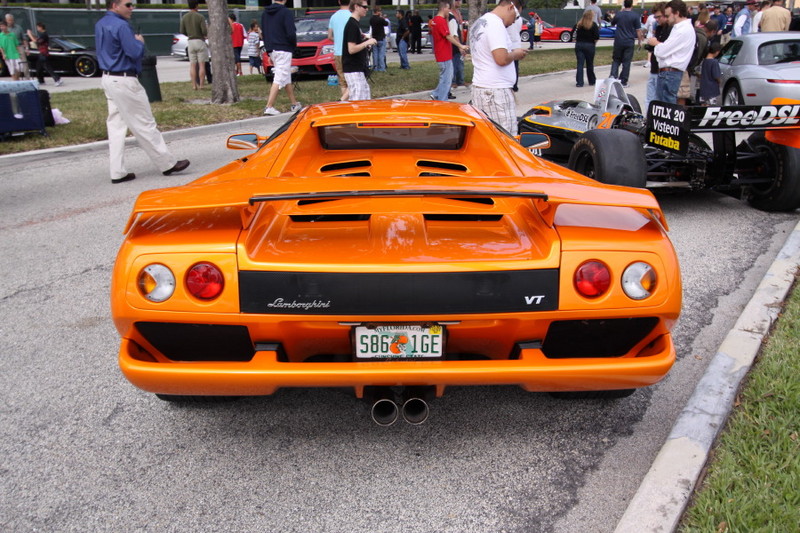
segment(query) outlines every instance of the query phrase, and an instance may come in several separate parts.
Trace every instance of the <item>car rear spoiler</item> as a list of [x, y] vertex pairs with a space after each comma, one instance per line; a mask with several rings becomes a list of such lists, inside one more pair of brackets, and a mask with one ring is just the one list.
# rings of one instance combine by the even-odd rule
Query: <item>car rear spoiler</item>
[[426, 177], [423, 183], [419, 177], [407, 178], [358, 178], [344, 176], [340, 177], [282, 178], [248, 178], [240, 180], [192, 185], [143, 192], [137, 200], [125, 229], [126, 233], [138, 216], [149, 213], [231, 207], [241, 208], [244, 226], [254, 211], [252, 206], [261, 202], [297, 200], [309, 200], [313, 201], [362, 197], [408, 197], [477, 198], [507, 197], [528, 198], [533, 200], [544, 219], [552, 225], [557, 207], [564, 204], [628, 207], [652, 213], [666, 229], [667, 223], [659, 205], [652, 193], [644, 189], [612, 186], [560, 177], [521, 178], [517, 177], [459, 177], [457, 181], [450, 177]]
[[748, 131], [766, 131], [767, 139], [776, 143], [800, 148], [800, 100], [784, 98], [775, 98], [770, 105], [752, 106], [710, 106], [706, 107], [698, 106], [690, 107], [690, 128], [693, 133], [731, 131], [737, 132]]

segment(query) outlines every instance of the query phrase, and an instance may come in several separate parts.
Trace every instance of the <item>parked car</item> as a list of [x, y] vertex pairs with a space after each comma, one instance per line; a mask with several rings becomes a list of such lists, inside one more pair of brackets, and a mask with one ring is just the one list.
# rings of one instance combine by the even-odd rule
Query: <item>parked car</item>
[[796, 32], [768, 32], [749, 34], [731, 39], [721, 52], [719, 57], [722, 88], [722, 97], [724, 105], [747, 105], [770, 104], [774, 98], [797, 98], [800, 93], [800, 35]]
[[[634, 96], [626, 94], [619, 80], [609, 78], [597, 87], [597, 96], [594, 103], [577, 100], [557, 100], [535, 106], [526, 113], [519, 123], [519, 130], [547, 134], [551, 140], [550, 146], [540, 152], [542, 156], [602, 182], [628, 186], [696, 190], [712, 189], [745, 199], [754, 207], [767, 211], [793, 211], [800, 206], [800, 99], [782, 99], [769, 106], [678, 106], [664, 110], [664, 102], [653, 102], [662, 112], [645, 116]], [[742, 132], [750, 135], [737, 144], [736, 135]], [[669, 122], [672, 114], [682, 119]], [[713, 133], [702, 137], [700, 133]]]
[[[187, 51], [188, 39], [186, 35], [178, 33], [173, 35], [173, 42], [171, 48], [171, 56], [181, 59], [188, 59]], [[240, 61], [245, 62], [249, 61], [249, 57], [246, 43], [242, 50], [240, 56]], [[209, 46], [209, 58], [211, 54], [211, 50]], [[262, 46], [264, 41], [259, 41]]]
[[[312, 75], [326, 75], [335, 74], [334, 43], [327, 37], [329, 18], [319, 17], [303, 17], [295, 20], [297, 36], [297, 46], [293, 53], [292, 63], [293, 71], [301, 74]], [[265, 75], [272, 76], [272, 63], [265, 50], [262, 54], [262, 59]]]
[[[55, 72], [61, 75], [76, 75], [87, 78], [100, 75], [95, 49], [72, 40], [61, 37], [50, 37], [49, 52], [49, 62]], [[35, 72], [35, 67], [39, 54], [38, 49], [34, 48], [27, 51], [27, 57], [31, 70]]]
[[[572, 28], [555, 26], [549, 23], [542, 21], [542, 31], [541, 40], [558, 40], [565, 43], [573, 41]], [[529, 28], [527, 23], [523, 23], [520, 33], [521, 41], [528, 43], [533, 37], [533, 30]]]
[[184, 401], [187, 396], [268, 395], [283, 387], [346, 387], [371, 402], [373, 418], [380, 424], [394, 423], [400, 410], [410, 423], [425, 420], [428, 401], [450, 386], [516, 384], [529, 391], [570, 392], [601, 391], [618, 398], [663, 379], [676, 358], [670, 331], [681, 310], [681, 277], [663, 213], [650, 191], [605, 185], [542, 160], [528, 151], [548, 142], [544, 134], [524, 134], [522, 145], [471, 105], [407, 100], [374, 100], [313, 105], [300, 110], [268, 138], [252, 132], [228, 138], [228, 147], [246, 150], [246, 155], [186, 185], [143, 192], [135, 203], [113, 271], [110, 293], [113, 319], [121, 338], [119, 361], [123, 374], [135, 385], [166, 400]]
[[615, 38], [616, 32], [616, 26], [611, 25], [610, 23], [604, 20], [601, 20], [599, 30], [600, 38], [611, 38], [611, 39]]

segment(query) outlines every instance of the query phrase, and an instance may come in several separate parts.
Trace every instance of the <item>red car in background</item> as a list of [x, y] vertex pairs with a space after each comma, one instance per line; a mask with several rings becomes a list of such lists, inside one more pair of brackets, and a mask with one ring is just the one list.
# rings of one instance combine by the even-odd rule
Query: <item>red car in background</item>
[[[293, 53], [292, 66], [293, 73], [312, 75], [324, 75], [335, 74], [334, 55], [334, 44], [327, 36], [330, 14], [326, 17], [305, 17], [296, 19], [295, 23], [297, 35], [297, 46]], [[262, 59], [265, 75], [271, 76], [272, 64], [268, 54], [262, 50]]]
[[[554, 40], [566, 43], [571, 42], [573, 38], [572, 32], [572, 28], [567, 27], [555, 26], [542, 20], [542, 31], [541, 40]], [[524, 42], [530, 42], [533, 36], [533, 31], [529, 29], [528, 23], [524, 23], [520, 32], [521, 40]]]

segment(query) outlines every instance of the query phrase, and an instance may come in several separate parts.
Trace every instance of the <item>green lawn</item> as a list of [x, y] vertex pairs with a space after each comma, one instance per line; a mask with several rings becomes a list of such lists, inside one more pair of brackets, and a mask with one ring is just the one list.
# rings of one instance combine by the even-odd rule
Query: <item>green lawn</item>
[[800, 530], [800, 289], [796, 286], [769, 339], [748, 376], [737, 400], [737, 405], [713, 453], [706, 477], [685, 515], [680, 529], [682, 533], [699, 532], [795, 532]]
[[[262, 116], [269, 87], [263, 76], [253, 75], [237, 78], [241, 101], [230, 105], [210, 105], [210, 87], [199, 92], [193, 90], [188, 82], [161, 83], [162, 102], [152, 103], [154, 115], [161, 131], [232, 121]], [[51, 94], [52, 108], [57, 108], [70, 120], [70, 124], [48, 129], [48, 137], [30, 133], [0, 143], [0, 155], [4, 154], [105, 140], [107, 136], [105, 122], [107, 114], [106, 102], [101, 89]], [[438, 68], [431, 54], [431, 61], [414, 63], [411, 71], [399, 70], [399, 63], [390, 58], [387, 73], [373, 73], [371, 80], [372, 97], [379, 98], [434, 89], [438, 80]], [[554, 50], [537, 50], [531, 53], [520, 63], [520, 76], [574, 69], [576, 60], [573, 49], [558, 49]], [[304, 105], [339, 100], [339, 87], [327, 85], [326, 79], [311, 79], [298, 82], [296, 96]], [[601, 47], [597, 49], [596, 65], [611, 64], [611, 48]], [[289, 110], [289, 102], [282, 91], [275, 107], [283, 111]], [[471, 80], [472, 66], [470, 62], [465, 62], [465, 74], [467, 81]], [[644, 52], [638, 51], [635, 59], [644, 59]]]

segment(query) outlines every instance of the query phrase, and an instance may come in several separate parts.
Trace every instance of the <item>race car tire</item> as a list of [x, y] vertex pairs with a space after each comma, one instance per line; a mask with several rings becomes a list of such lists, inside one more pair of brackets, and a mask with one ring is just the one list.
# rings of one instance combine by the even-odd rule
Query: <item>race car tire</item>
[[636, 97], [631, 94], [627, 93], [626, 94], [626, 95], [629, 101], [630, 102], [634, 112], [642, 114], [642, 108], [640, 103]]
[[605, 400], [612, 399], [619, 399], [629, 397], [634, 393], [636, 389], [623, 389], [621, 390], [587, 391], [561, 392], [552, 392], [548, 393], [551, 397], [562, 400], [582, 400], [601, 399]]
[[737, 81], [731, 81], [726, 87], [724, 91], [722, 105], [727, 106], [745, 105], [745, 104], [741, 89]]
[[565, 31], [560, 34], [560, 41], [564, 43], [567, 43], [572, 41], [572, 33], [568, 31]]
[[602, 183], [632, 187], [642, 188], [646, 187], [646, 163], [644, 149], [638, 135], [625, 130], [615, 129], [606, 130], [590, 130], [585, 132], [572, 147], [567, 167]]
[[747, 142], [754, 151], [761, 155], [764, 168], [761, 174], [772, 175], [774, 179], [766, 187], [750, 186], [748, 190], [748, 202], [754, 207], [760, 210], [769, 212], [790, 211], [800, 207], [800, 149], [770, 142], [766, 138], [764, 132], [756, 132], [750, 136]]

